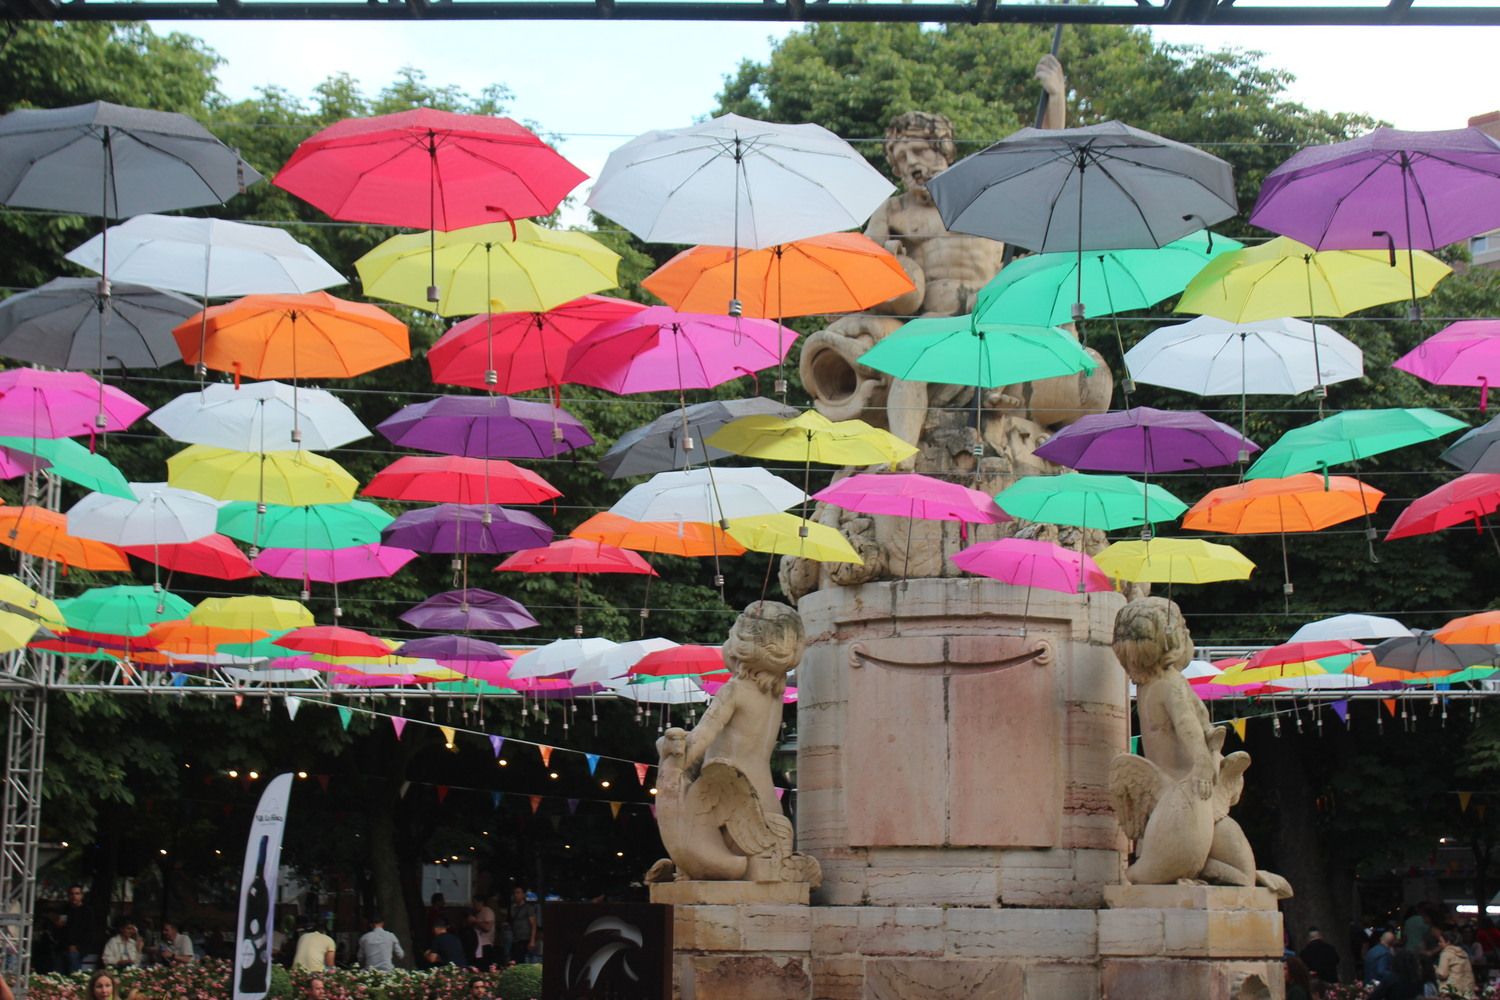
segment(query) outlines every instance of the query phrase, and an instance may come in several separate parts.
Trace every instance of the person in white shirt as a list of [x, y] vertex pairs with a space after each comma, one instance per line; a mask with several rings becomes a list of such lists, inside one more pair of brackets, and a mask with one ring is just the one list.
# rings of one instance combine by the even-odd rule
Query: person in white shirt
[[107, 941], [101, 956], [101, 963], [105, 968], [122, 969], [141, 966], [142, 956], [141, 944], [135, 923], [127, 921], [120, 926], [118, 933]]
[[482, 898], [473, 899], [471, 912], [468, 917], [469, 926], [474, 929], [475, 937], [474, 966], [478, 968], [489, 968], [494, 962], [495, 913]]
[[293, 968], [312, 973], [334, 968], [336, 947], [332, 938], [318, 930], [313, 922], [309, 921], [297, 942], [293, 962]]
[[176, 925], [170, 922], [164, 922], [162, 926], [162, 942], [159, 947], [158, 958], [162, 964], [185, 964], [193, 962], [195, 957], [194, 946], [190, 937], [179, 930]]
[[359, 965], [368, 968], [383, 971], [395, 971], [395, 961], [406, 958], [397, 936], [384, 928], [383, 916], [376, 916], [371, 919], [371, 929], [359, 939], [357, 951]]

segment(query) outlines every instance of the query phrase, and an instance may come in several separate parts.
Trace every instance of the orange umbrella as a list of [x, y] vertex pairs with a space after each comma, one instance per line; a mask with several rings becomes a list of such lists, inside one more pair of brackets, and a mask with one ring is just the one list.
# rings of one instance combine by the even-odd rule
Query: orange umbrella
[[[895, 256], [865, 236], [848, 232], [828, 234], [760, 250], [734, 250], [728, 247], [700, 246], [679, 253], [643, 281], [642, 285], [678, 311], [724, 314], [731, 299], [738, 297], [745, 317], [778, 318], [859, 311], [914, 290], [914, 285]], [[738, 272], [738, 296], [734, 295], [736, 265]]]
[[1466, 644], [1487, 645], [1500, 643], [1500, 611], [1488, 611], [1457, 618], [1449, 622], [1436, 632], [1435, 637], [1438, 641], [1447, 644]]
[[570, 533], [573, 537], [652, 554], [694, 557], [743, 555], [747, 549], [716, 525], [696, 522], [639, 522], [606, 511], [589, 518]]
[[271, 633], [256, 629], [240, 629], [199, 625], [186, 620], [170, 620], [153, 624], [145, 639], [160, 652], [193, 655], [209, 655], [215, 653], [222, 643], [249, 643], [268, 638]]
[[0, 506], [0, 543], [28, 554], [63, 564], [65, 574], [68, 568], [108, 571], [129, 571], [130, 561], [120, 549], [107, 543], [74, 537], [67, 532], [66, 517], [61, 513], [34, 506]]
[[410, 350], [406, 325], [376, 306], [339, 299], [322, 291], [297, 295], [250, 295], [203, 311], [177, 326], [173, 331], [186, 363], [253, 378], [348, 378], [409, 358]]

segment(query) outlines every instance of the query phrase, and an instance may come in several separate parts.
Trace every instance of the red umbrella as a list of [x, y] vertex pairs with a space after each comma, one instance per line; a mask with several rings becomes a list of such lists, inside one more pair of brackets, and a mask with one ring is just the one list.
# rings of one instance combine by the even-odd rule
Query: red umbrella
[[380, 639], [358, 630], [337, 626], [310, 626], [291, 630], [273, 641], [275, 645], [298, 651], [340, 657], [352, 657], [363, 656], [383, 658], [391, 656], [391, 648]]
[[439, 503], [448, 502], [467, 504], [534, 504], [561, 496], [560, 492], [538, 474], [506, 461], [443, 455], [439, 456], [403, 456], [377, 474], [362, 491], [362, 495], [390, 499]]
[[724, 671], [725, 667], [721, 647], [696, 645], [680, 645], [648, 653], [629, 668], [628, 675], [665, 677], [688, 675], [708, 675]]
[[191, 542], [175, 544], [131, 546], [123, 548], [126, 553], [171, 571], [226, 580], [248, 579], [261, 574], [227, 535], [215, 534]]
[[657, 576], [656, 572], [645, 559], [635, 552], [603, 543], [577, 538], [567, 538], [552, 542], [548, 547], [523, 550], [510, 556], [497, 567], [497, 571], [575, 573], [619, 573]]
[[426, 352], [434, 383], [484, 389], [507, 394], [561, 385], [568, 353], [572, 345], [601, 325], [623, 319], [646, 308], [642, 304], [600, 295], [587, 295], [542, 313], [503, 313], [475, 316], [454, 325]]
[[1310, 661], [1346, 654], [1362, 654], [1368, 651], [1365, 645], [1350, 639], [1335, 639], [1300, 642], [1288, 642], [1259, 651], [1249, 657], [1245, 664], [1245, 669], [1271, 667]]
[[1439, 531], [1445, 528], [1472, 521], [1479, 530], [1482, 518], [1500, 507], [1500, 473], [1468, 473], [1448, 482], [1415, 500], [1403, 510], [1386, 536], [1386, 541]]

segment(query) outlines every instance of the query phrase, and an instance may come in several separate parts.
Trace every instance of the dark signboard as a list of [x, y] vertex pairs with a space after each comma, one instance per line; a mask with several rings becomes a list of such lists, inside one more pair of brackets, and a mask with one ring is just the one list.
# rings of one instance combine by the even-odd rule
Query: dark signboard
[[672, 1000], [672, 906], [646, 903], [576, 903], [546, 902], [541, 913], [544, 931], [543, 1000]]

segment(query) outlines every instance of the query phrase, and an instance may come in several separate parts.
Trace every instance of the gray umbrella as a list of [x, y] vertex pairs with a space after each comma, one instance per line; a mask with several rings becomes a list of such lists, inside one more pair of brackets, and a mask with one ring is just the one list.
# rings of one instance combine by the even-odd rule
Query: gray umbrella
[[103, 357], [103, 367], [158, 368], [182, 358], [171, 329], [200, 310], [199, 304], [185, 296], [139, 285], [115, 284], [108, 296], [100, 296], [97, 279], [64, 277], [0, 302], [0, 356], [61, 369], [97, 368]]
[[262, 177], [199, 123], [182, 114], [125, 107], [103, 102], [61, 108], [13, 111], [0, 117], [0, 204], [78, 213], [119, 219], [145, 213], [222, 203]]
[[1481, 426], [1470, 429], [1442, 453], [1441, 458], [1466, 473], [1500, 473], [1500, 417], [1496, 417]]
[[[1201, 150], [1113, 121], [1084, 127], [1058, 130], [1024, 128], [941, 172], [927, 187], [948, 229], [1009, 242], [1037, 252], [1107, 250], [1157, 247], [1235, 215], [1237, 208], [1230, 164]], [[1081, 318], [1082, 309], [1075, 303], [1075, 318]]]
[[[725, 457], [731, 453], [704, 444], [703, 439], [733, 420], [752, 415], [772, 415], [785, 418], [797, 417], [796, 409], [763, 397], [745, 399], [704, 402], [666, 413], [646, 425], [635, 428], [623, 434], [600, 460], [600, 467], [613, 479], [683, 470], [691, 459], [698, 462]], [[685, 435], [695, 440], [691, 453], [683, 447]]]
[[1456, 672], [1474, 666], [1494, 664], [1500, 656], [1500, 649], [1493, 645], [1463, 644], [1446, 644], [1437, 640], [1433, 632], [1415, 629], [1412, 635], [1388, 639], [1374, 647], [1372, 654], [1377, 665], [1391, 669], [1422, 673], [1437, 671]]

